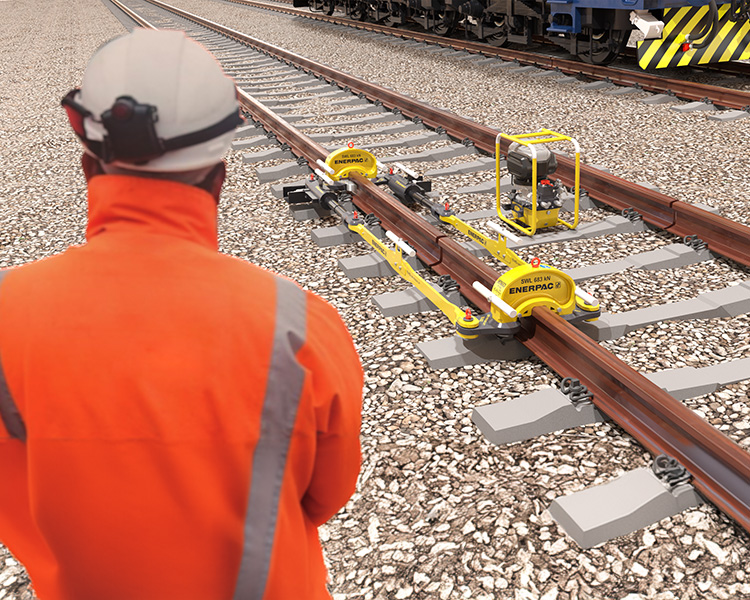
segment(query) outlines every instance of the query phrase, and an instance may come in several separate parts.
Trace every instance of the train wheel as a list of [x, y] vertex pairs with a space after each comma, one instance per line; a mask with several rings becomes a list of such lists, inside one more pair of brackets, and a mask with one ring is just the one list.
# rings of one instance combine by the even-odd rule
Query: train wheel
[[484, 41], [489, 44], [496, 47], [501, 47], [507, 45], [508, 41], [508, 36], [505, 18], [498, 20], [493, 20], [487, 23], [487, 29], [492, 29], [494, 32], [485, 36]]
[[592, 64], [605, 65], [609, 64], [614, 61], [617, 57], [624, 49], [629, 37], [630, 31], [618, 30], [594, 30], [589, 33], [590, 37], [589, 41], [583, 41], [581, 45], [585, 50], [579, 51], [578, 56], [582, 61]]
[[387, 14], [377, 2], [367, 2], [364, 6], [365, 15], [365, 19], [374, 22], [378, 23], [383, 21], [387, 18]]
[[318, 11], [329, 16], [333, 14], [335, 7], [335, 0], [313, 0], [310, 4], [311, 10]]
[[458, 15], [454, 12], [437, 12], [433, 14], [433, 24], [430, 28], [431, 33], [441, 36], [447, 36], [454, 32], [458, 23]]

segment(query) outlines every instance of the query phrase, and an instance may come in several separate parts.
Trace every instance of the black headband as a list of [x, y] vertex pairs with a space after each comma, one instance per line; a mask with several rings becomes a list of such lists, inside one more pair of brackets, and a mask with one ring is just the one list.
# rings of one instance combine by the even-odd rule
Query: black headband
[[[159, 157], [168, 152], [195, 145], [215, 138], [234, 129], [245, 121], [239, 112], [234, 112], [215, 124], [200, 130], [168, 139], [160, 139], [155, 130], [155, 124], [158, 120], [157, 106], [140, 103], [130, 96], [121, 96], [117, 98], [111, 108], [102, 113], [99, 119], [74, 99], [80, 90], [76, 87], [64, 97], [61, 103], [66, 110], [74, 131], [90, 151], [105, 163], [116, 161], [138, 164], [142, 164]], [[103, 125], [107, 133], [102, 142], [87, 139], [83, 120], [88, 117]]]

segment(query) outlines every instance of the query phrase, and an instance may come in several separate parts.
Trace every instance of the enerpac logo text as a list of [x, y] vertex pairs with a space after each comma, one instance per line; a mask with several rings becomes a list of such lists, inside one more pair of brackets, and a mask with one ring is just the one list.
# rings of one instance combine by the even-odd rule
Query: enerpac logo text
[[524, 293], [528, 293], [546, 290], [550, 290], [555, 288], [555, 284], [553, 282], [544, 283], [533, 285], [527, 285], [519, 287], [514, 287], [509, 289], [508, 294]]
[[357, 158], [338, 159], [333, 162], [337, 165], [341, 164], [358, 163], [363, 163], [365, 159], [361, 157]]

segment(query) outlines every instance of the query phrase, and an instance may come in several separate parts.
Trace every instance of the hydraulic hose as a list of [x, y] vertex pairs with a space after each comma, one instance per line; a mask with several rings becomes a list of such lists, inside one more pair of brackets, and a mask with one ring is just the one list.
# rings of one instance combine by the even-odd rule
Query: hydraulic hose
[[704, 38], [701, 42], [692, 44], [692, 48], [696, 50], [701, 50], [707, 47], [714, 39], [719, 30], [718, 21], [718, 8], [715, 0], [710, 0], [709, 5], [709, 19], [703, 27], [700, 33], [694, 38], [698, 39]]

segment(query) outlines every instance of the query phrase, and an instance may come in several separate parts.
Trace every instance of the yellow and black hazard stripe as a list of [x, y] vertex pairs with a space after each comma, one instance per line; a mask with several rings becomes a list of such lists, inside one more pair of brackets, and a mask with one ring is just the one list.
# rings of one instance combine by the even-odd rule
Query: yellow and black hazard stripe
[[[719, 11], [718, 33], [710, 44], [705, 48], [697, 50], [688, 48], [686, 43], [688, 34], [699, 32], [709, 19], [709, 6], [673, 8], [665, 9], [663, 18], [664, 26], [661, 39], [646, 40], [637, 43], [638, 62], [641, 68], [648, 69], [685, 66], [746, 59], [750, 58], [750, 21], [744, 20], [734, 21], [730, 19], [730, 4], [723, 4], [718, 7]], [[702, 40], [691, 39], [694, 44]]]

